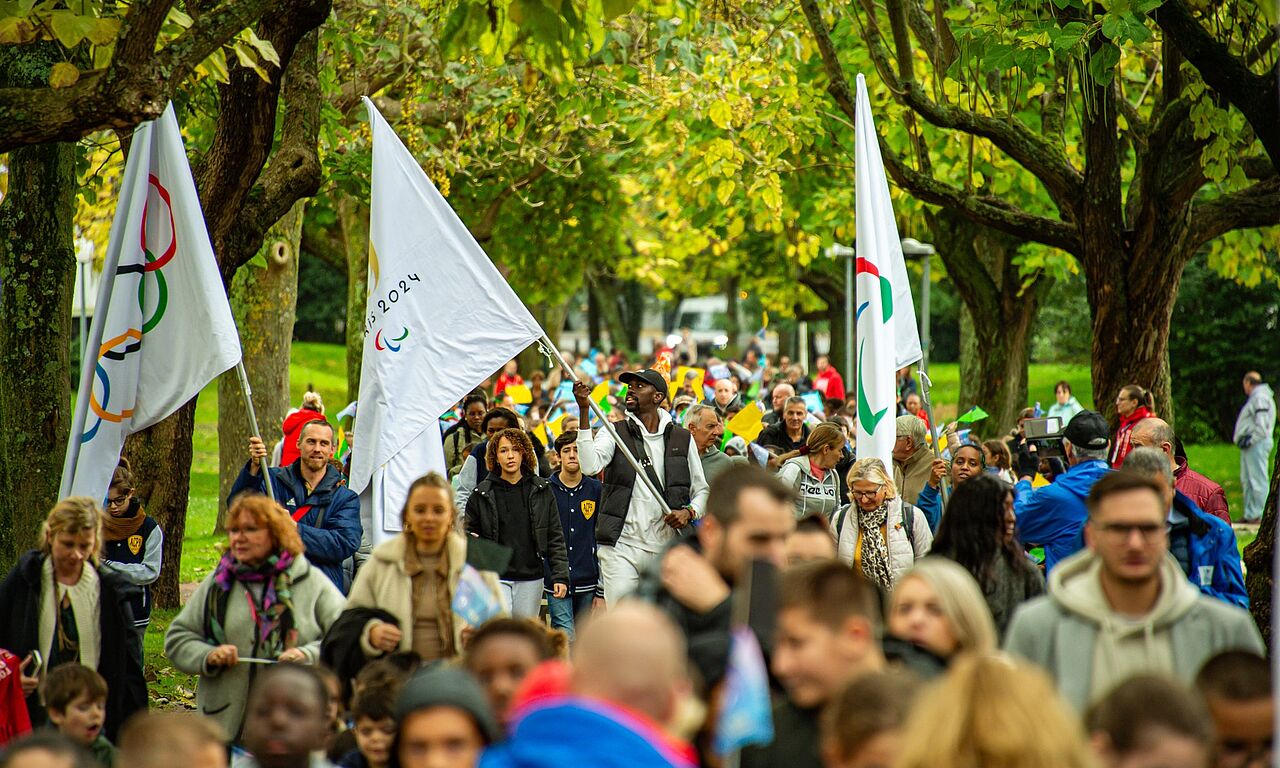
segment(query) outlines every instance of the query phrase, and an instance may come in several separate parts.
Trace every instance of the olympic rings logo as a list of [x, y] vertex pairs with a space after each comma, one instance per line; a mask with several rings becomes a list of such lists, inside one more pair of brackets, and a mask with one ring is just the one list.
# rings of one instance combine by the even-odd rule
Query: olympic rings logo
[[[154, 174], [150, 174], [147, 200], [144, 205], [140, 237], [142, 260], [138, 263], [118, 266], [116, 276], [135, 273], [139, 275], [137, 300], [142, 319], [141, 328], [131, 328], [101, 344], [95, 366], [95, 379], [101, 390], [101, 401], [95, 388], [91, 386], [89, 406], [98, 419], [82, 436], [82, 442], [88, 442], [96, 436], [103, 422], [119, 423], [133, 415], [133, 409], [121, 407], [117, 412], [110, 409], [111, 379], [103, 360], [119, 362], [140, 351], [143, 337], [158, 326], [166, 313], [168, 301], [168, 287], [162, 269], [172, 261], [177, 251], [177, 234], [170, 193]], [[160, 224], [167, 213], [170, 241], [157, 257], [149, 245], [147, 229], [151, 219], [153, 193], [165, 207]], [[154, 276], [155, 304], [148, 315], [148, 275]]]

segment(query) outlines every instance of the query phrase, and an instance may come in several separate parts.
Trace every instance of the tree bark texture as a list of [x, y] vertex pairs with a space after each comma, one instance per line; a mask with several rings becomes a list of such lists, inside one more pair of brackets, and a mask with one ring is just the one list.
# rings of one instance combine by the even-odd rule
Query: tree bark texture
[[[933, 240], [950, 278], [962, 300], [972, 337], [967, 369], [962, 371], [957, 415], [962, 414], [976, 404], [991, 415], [980, 431], [1003, 434], [1015, 425], [1018, 413], [1027, 404], [1027, 370], [1034, 325], [1042, 299], [1052, 282], [1044, 276], [1035, 277], [1025, 287], [1015, 260], [1021, 240], [979, 225], [956, 213], [943, 209], [929, 216]], [[962, 345], [962, 363], [966, 361]]]
[[[280, 438], [280, 425], [290, 405], [290, 355], [298, 288], [299, 249], [304, 202], [300, 202], [270, 230], [262, 251], [268, 266], [264, 269], [251, 263], [241, 267], [233, 280], [230, 292], [230, 303], [240, 335], [244, 365], [250, 382], [254, 407], [261, 436], [269, 448]], [[218, 381], [218, 420], [219, 490], [217, 532], [224, 532], [227, 495], [246, 460], [246, 440], [252, 433], [237, 373], [233, 370], [223, 374]]]
[[347, 286], [346, 309], [346, 370], [348, 400], [358, 399], [364, 340], [364, 321], [368, 298], [369, 212], [368, 203], [347, 196], [338, 203], [338, 215], [346, 254]]
[[[72, 226], [77, 185], [75, 169], [76, 145], [69, 143], [52, 143], [17, 148], [8, 154], [8, 194], [0, 204], [0, 568], [6, 571], [21, 553], [36, 544], [40, 525], [57, 498], [71, 418], [70, 391], [71, 298], [75, 267]], [[0, 87], [28, 87], [36, 81], [46, 82], [51, 64], [61, 60], [56, 44], [37, 44], [18, 47], [0, 47]]]
[[1277, 506], [1280, 502], [1280, 452], [1277, 452], [1276, 462], [1273, 466], [1270, 482], [1270, 489], [1256, 537], [1243, 551], [1243, 559], [1246, 571], [1246, 587], [1250, 600], [1250, 611], [1262, 635], [1269, 656], [1274, 652], [1272, 644], [1272, 597], [1274, 585], [1274, 570]]

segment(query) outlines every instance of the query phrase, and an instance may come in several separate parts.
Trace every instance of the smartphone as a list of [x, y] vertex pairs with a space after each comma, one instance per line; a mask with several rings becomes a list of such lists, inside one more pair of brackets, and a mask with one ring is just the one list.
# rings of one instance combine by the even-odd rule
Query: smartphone
[[22, 674], [28, 677], [35, 677], [43, 667], [43, 660], [42, 656], [38, 650], [33, 650], [24, 658], [21, 664], [21, 670]]

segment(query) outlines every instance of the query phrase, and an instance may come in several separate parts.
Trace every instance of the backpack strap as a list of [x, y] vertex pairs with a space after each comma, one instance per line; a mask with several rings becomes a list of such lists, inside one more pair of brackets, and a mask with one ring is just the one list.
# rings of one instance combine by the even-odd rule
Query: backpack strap
[[901, 513], [904, 533], [905, 533], [914, 550], [914, 537], [913, 532], [915, 513], [917, 507], [907, 502], [903, 501], [901, 505]]

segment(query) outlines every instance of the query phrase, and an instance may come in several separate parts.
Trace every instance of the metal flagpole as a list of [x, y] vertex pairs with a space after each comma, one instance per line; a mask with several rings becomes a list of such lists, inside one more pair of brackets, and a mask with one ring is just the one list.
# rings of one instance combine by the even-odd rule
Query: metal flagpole
[[[613, 439], [617, 450], [621, 450], [624, 457], [636, 473], [638, 478], [658, 501], [665, 504], [665, 497], [657, 488], [634, 455], [627, 446], [620, 438], [616, 430], [598, 403], [588, 397], [588, 406], [601, 420], [605, 429]], [[578, 381], [574, 372], [550, 338], [544, 334], [541, 340], [543, 347], [556, 359], [570, 379], [574, 382]]]
[[[921, 383], [921, 398], [932, 437], [933, 451], [936, 459], [942, 459], [941, 451], [939, 443], [939, 432], [931, 411], [931, 400], [930, 396], [931, 382], [926, 370], [922, 367], [917, 370]], [[949, 494], [947, 486], [948, 478], [944, 476], [939, 484], [939, 488], [944, 506], [947, 502]]]
[[[250, 385], [242, 359], [237, 364], [236, 368], [253, 436], [261, 439], [255, 409], [252, 402]], [[272, 502], [276, 502], [266, 457], [259, 459], [259, 469], [262, 474], [267, 495]]]

